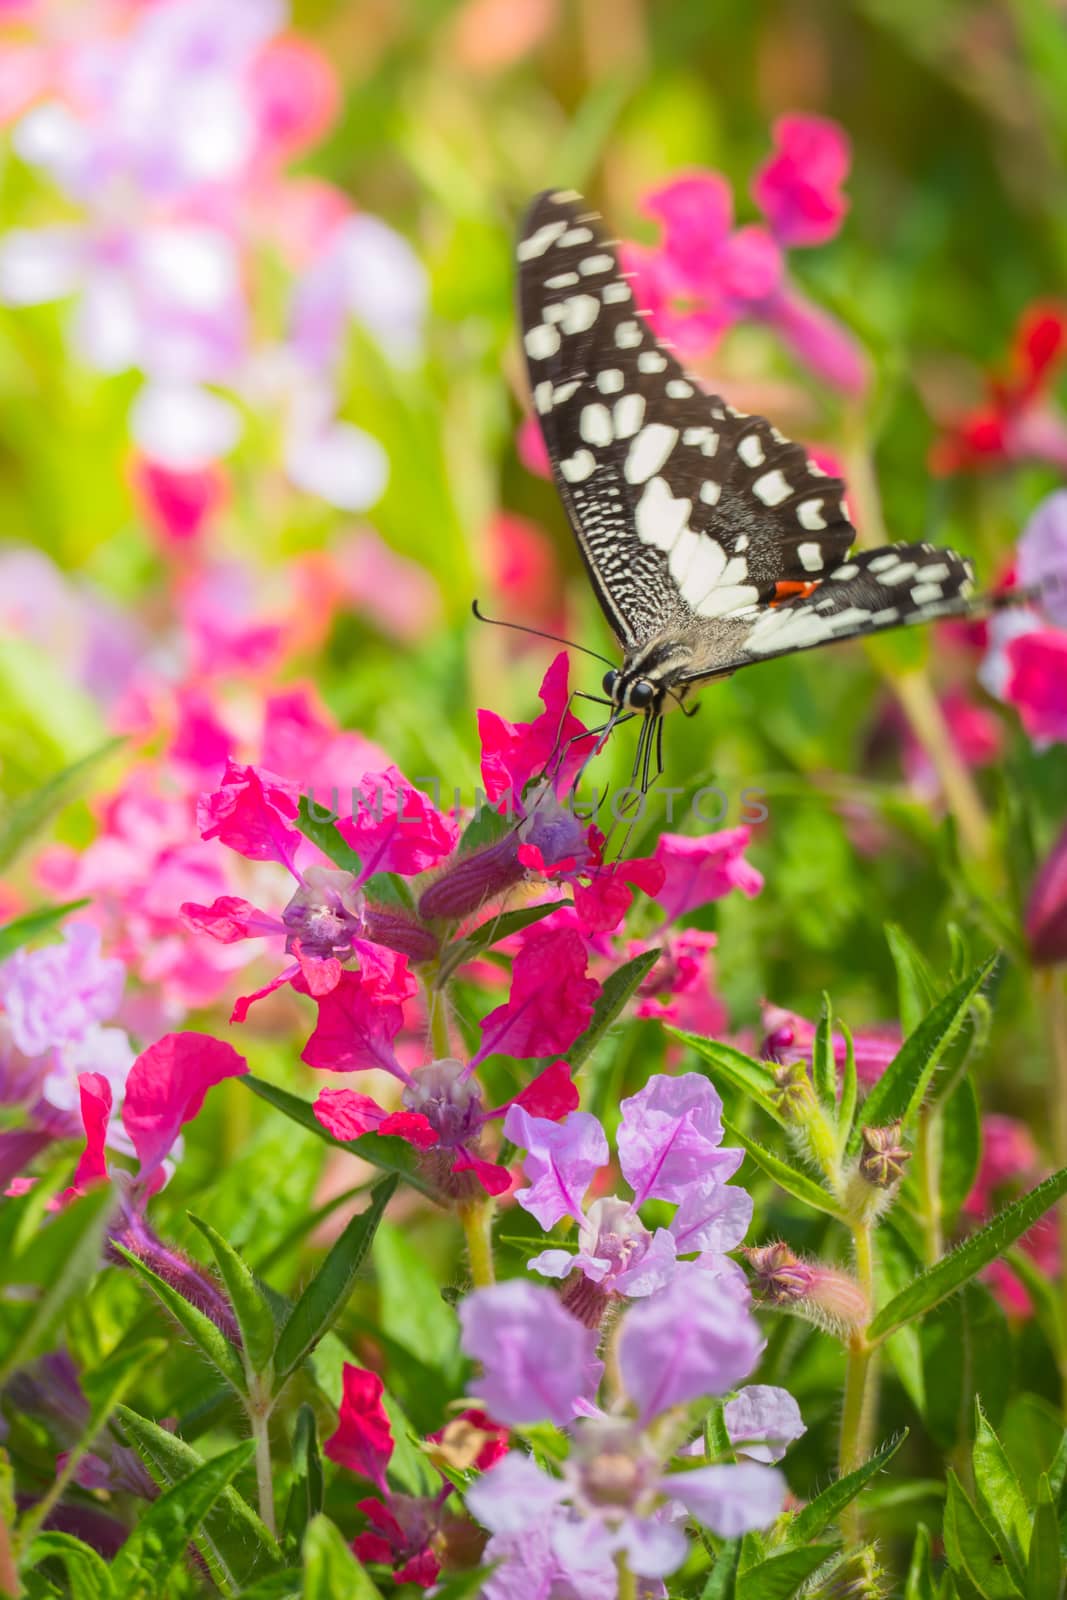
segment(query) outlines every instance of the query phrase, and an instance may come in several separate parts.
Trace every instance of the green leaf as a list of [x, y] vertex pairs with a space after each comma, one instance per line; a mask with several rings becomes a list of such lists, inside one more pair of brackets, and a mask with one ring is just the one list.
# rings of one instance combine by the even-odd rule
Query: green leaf
[[479, 804], [472, 818], [461, 835], [456, 852], [458, 858], [463, 858], [501, 841], [515, 825], [517, 816], [496, 811], [490, 804]]
[[[0, 1388], [15, 1368], [25, 1364], [49, 1344], [70, 1302], [83, 1294], [101, 1265], [107, 1225], [115, 1206], [115, 1196], [110, 1184], [101, 1184], [49, 1219], [31, 1253], [37, 1254], [36, 1268], [49, 1268], [40, 1295], [15, 1317], [5, 1307], [6, 1325], [0, 1331]], [[39, 1281], [35, 1274], [28, 1276], [30, 1284]]]
[[[777, 1107], [774, 1097], [776, 1089], [774, 1078], [764, 1063], [749, 1057], [731, 1046], [668, 1026], [665, 1031], [697, 1054], [720, 1076], [754, 1102], [781, 1127], [787, 1127], [787, 1121]], [[708, 1077], [714, 1082], [713, 1074], [707, 1072]]]
[[785, 1541], [787, 1545], [807, 1544], [819, 1535], [856, 1498], [871, 1479], [881, 1472], [903, 1444], [909, 1430], [904, 1430], [884, 1445], [856, 1470], [837, 1479], [792, 1517], [785, 1530]]
[[240, 1600], [302, 1600], [303, 1573], [300, 1568], [291, 1567], [269, 1574], [240, 1590]]
[[713, 1459], [719, 1459], [728, 1462], [734, 1460], [734, 1449], [726, 1426], [723, 1400], [715, 1400], [709, 1408], [705, 1416], [703, 1429], [706, 1453]]
[[904, 1600], [937, 1600], [936, 1591], [931, 1562], [931, 1541], [929, 1529], [922, 1523], [918, 1523], [904, 1591]]
[[422, 1254], [410, 1241], [402, 1229], [385, 1223], [380, 1227], [374, 1242], [374, 1261], [379, 1294], [379, 1320], [383, 1332], [452, 1384], [457, 1376], [459, 1358], [458, 1341], [458, 1322], [455, 1311], [442, 1298], [439, 1284]]
[[114, 1241], [113, 1248], [148, 1286], [171, 1314], [185, 1330], [204, 1356], [239, 1394], [246, 1393], [246, 1379], [239, 1352], [215, 1323], [128, 1249]]
[[736, 1125], [723, 1118], [724, 1128], [734, 1141], [742, 1145], [755, 1163], [783, 1189], [808, 1206], [842, 1221], [848, 1220], [835, 1198], [799, 1168], [793, 1166], [744, 1133]]
[[[193, 1540], [219, 1586], [230, 1594], [242, 1589], [251, 1578], [283, 1567], [282, 1552], [261, 1519], [235, 1489], [226, 1486], [206, 1515]], [[124, 1434], [136, 1449], [156, 1484], [165, 1489], [186, 1479], [204, 1463], [203, 1458], [186, 1442], [121, 1404], [115, 1410]]]
[[304, 1600], [381, 1600], [380, 1591], [355, 1557], [337, 1528], [326, 1516], [320, 1514], [309, 1523], [304, 1544]]
[[467, 935], [445, 950], [442, 961], [443, 970], [452, 971], [465, 962], [477, 951], [489, 947], [539, 921], [560, 908], [558, 902], [549, 902], [539, 905], [522, 907], [490, 917]]
[[384, 1171], [397, 1174], [407, 1183], [432, 1198], [436, 1198], [434, 1188], [420, 1172], [418, 1153], [400, 1138], [371, 1134], [347, 1142], [334, 1138], [315, 1116], [311, 1103], [275, 1085], [250, 1075], [242, 1075], [237, 1081], [298, 1125], [333, 1147], [348, 1151]]
[[924, 1273], [880, 1310], [869, 1327], [869, 1337], [878, 1341], [900, 1326], [914, 1320], [957, 1291], [1024, 1233], [1058, 1200], [1067, 1192], [1067, 1171], [1067, 1166], [1046, 1179], [1027, 1194], [1011, 1204], [989, 1223]]
[[249, 1439], [198, 1466], [190, 1475], [169, 1488], [141, 1515], [112, 1563], [112, 1577], [124, 1600], [165, 1592], [165, 1581], [199, 1528], [201, 1523], [237, 1474], [252, 1462], [255, 1446]]
[[836, 1113], [837, 1101], [837, 1076], [833, 1040], [833, 1011], [829, 995], [824, 993], [822, 997], [822, 1008], [813, 1043], [812, 1058], [812, 1081], [820, 1102], [827, 1110]]
[[248, 1375], [264, 1373], [269, 1366], [273, 1355], [276, 1329], [272, 1311], [250, 1268], [228, 1242], [210, 1225], [190, 1213], [190, 1219], [206, 1238], [212, 1249], [240, 1330]]
[[[317, 814], [312, 814], [312, 802], [307, 795], [302, 794], [299, 799], [299, 809], [296, 825], [299, 831], [320, 849], [335, 866], [358, 877], [362, 871], [360, 857], [343, 838], [336, 827], [337, 819], [333, 815], [329, 821]], [[327, 809], [316, 804], [314, 809], [318, 812]]]
[[940, 1186], [942, 1214], [947, 1223], [952, 1223], [973, 1187], [981, 1156], [981, 1126], [978, 1096], [971, 1074], [966, 1072], [943, 1103], [941, 1109], [941, 1136], [942, 1140]]
[[0, 960], [5, 960], [15, 951], [42, 933], [47, 931], [72, 913], [91, 903], [87, 897], [64, 903], [45, 906], [20, 916], [0, 927]]
[[988, 1524], [992, 1526], [996, 1541], [1017, 1580], [1021, 1584], [1030, 1541], [1030, 1513], [1019, 1482], [1000, 1441], [984, 1414], [980, 1398], [975, 1399], [975, 1440], [973, 1450], [973, 1462], [976, 1490]]
[[297, 1548], [301, 1546], [308, 1523], [322, 1510], [324, 1495], [323, 1465], [318, 1442], [315, 1415], [311, 1406], [304, 1404], [298, 1410], [294, 1427], [291, 1457], [293, 1477], [284, 1523], [285, 1538]]
[[5, 870], [62, 808], [78, 797], [84, 781], [96, 767], [126, 742], [121, 736], [109, 740], [59, 772], [10, 810], [0, 831], [0, 870]]
[[653, 967], [661, 952], [659, 948], [643, 952], [617, 968], [605, 979], [594, 1007], [590, 1024], [565, 1054], [574, 1071], [586, 1061]]
[[1008, 1571], [996, 1543], [971, 1503], [954, 1472], [950, 1468], [947, 1479], [948, 1485], [943, 1527], [946, 1554], [955, 1573], [968, 1579], [986, 1600], [1021, 1600], [1021, 1592]]
[[735, 1539], [724, 1541], [715, 1557], [711, 1572], [701, 1592], [700, 1600], [735, 1600], [738, 1566], [741, 1550], [741, 1539]]
[[898, 980], [898, 1012], [905, 1037], [912, 1034], [937, 1001], [942, 990], [929, 963], [902, 928], [894, 924], [886, 924], [885, 931]]
[[848, 1146], [855, 1117], [858, 1094], [858, 1081], [853, 1038], [850, 1029], [842, 1021], [839, 1025], [845, 1041], [846, 1053], [842, 1070], [840, 1099], [837, 1111], [837, 1144], [839, 1160], [843, 1157]]
[[1038, 1489], [1038, 1501], [1031, 1534], [1025, 1588], [1026, 1600], [1060, 1600], [1063, 1590], [1064, 1566], [1061, 1556], [1059, 1524], [1052, 1489], [1047, 1475], [1042, 1475]]
[[[863, 1121], [867, 1126], [882, 1127], [901, 1119], [907, 1127], [912, 1123], [944, 1054], [963, 1026], [975, 997], [992, 972], [998, 958], [995, 954], [978, 966], [935, 1005], [918, 1027], [905, 1041], [897, 1055], [872, 1089], [863, 1105]], [[856, 1128], [849, 1149], [858, 1150], [860, 1134]]]
[[72, 1535], [56, 1531], [47, 1531], [36, 1535], [27, 1550], [21, 1565], [23, 1571], [30, 1570], [49, 1559], [58, 1560], [63, 1566], [67, 1576], [71, 1600], [109, 1600], [116, 1594], [109, 1567], [96, 1551]]
[[835, 1553], [836, 1545], [827, 1544], [795, 1549], [774, 1555], [743, 1573], [736, 1584], [736, 1600], [789, 1600], [814, 1572]]
[[332, 1326], [347, 1300], [388, 1202], [396, 1191], [397, 1179], [393, 1176], [378, 1183], [371, 1192], [369, 1207], [351, 1219], [328, 1253], [320, 1269], [306, 1286], [279, 1334], [274, 1359], [276, 1378], [279, 1387]]
[[433, 1600], [468, 1600], [472, 1597], [480, 1595], [497, 1564], [493, 1564], [456, 1575], [450, 1582], [435, 1585], [433, 1592]]

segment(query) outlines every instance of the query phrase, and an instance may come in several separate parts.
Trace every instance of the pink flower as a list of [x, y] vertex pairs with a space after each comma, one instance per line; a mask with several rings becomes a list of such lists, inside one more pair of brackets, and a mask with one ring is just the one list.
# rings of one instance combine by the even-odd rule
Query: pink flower
[[1031, 961], [1036, 965], [1054, 965], [1067, 962], [1067, 825], [1054, 843], [1032, 886], [1025, 913], [1025, 926]]
[[988, 400], [949, 425], [930, 451], [930, 466], [934, 473], [979, 472], [1026, 460], [1046, 461], [1061, 468], [1067, 463], [1067, 422], [1049, 399], [1054, 378], [1067, 352], [1067, 310], [1062, 305], [1037, 303], [1024, 310], [1014, 334], [1007, 373], [987, 379]]
[[1008, 672], [1005, 688], [1005, 699], [1018, 710], [1025, 731], [1039, 747], [1055, 742], [1067, 742], [1067, 632], [1043, 629], [1025, 633], [1009, 640], [1005, 648]]
[[1016, 579], [1022, 588], [1037, 588], [1041, 592], [1037, 604], [1049, 622], [1058, 628], [1067, 630], [1067, 490], [1058, 490], [1045, 498], [1030, 518], [1018, 542]]
[[337, 75], [328, 58], [310, 42], [290, 33], [270, 40], [252, 64], [249, 81], [261, 152], [271, 162], [286, 162], [320, 140], [336, 119], [342, 97]]
[[[317, 997], [318, 1021], [300, 1056], [309, 1066], [332, 1071], [357, 1071], [377, 1066], [405, 1080], [407, 1076], [397, 1061], [392, 1045], [404, 1022], [403, 1003], [416, 993], [416, 984], [405, 957], [361, 941], [353, 941], [352, 949], [361, 957], [361, 971], [342, 970], [335, 987]], [[305, 977], [294, 978], [293, 987], [308, 993]]]
[[230, 848], [252, 860], [269, 860], [281, 862], [296, 876], [295, 857], [303, 841], [300, 832], [291, 825], [298, 816], [297, 787], [265, 770], [228, 761], [219, 788], [201, 797], [196, 811], [201, 835], [206, 841], [217, 837]]
[[516, 448], [519, 459], [526, 470], [537, 476], [548, 478], [551, 473], [551, 465], [544, 439], [537, 417], [532, 414], [526, 416], [520, 424], [516, 438]]
[[511, 724], [494, 712], [483, 710], [478, 711], [478, 726], [482, 747], [481, 772], [489, 799], [497, 801], [510, 796], [513, 804], [519, 802], [528, 783], [535, 777], [548, 776], [557, 794], [567, 790], [595, 744], [592, 736], [582, 738], [586, 728], [571, 712], [568, 688], [569, 661], [565, 652], [559, 653], [547, 669], [538, 694], [546, 709], [531, 723]]
[[341, 598], [389, 637], [409, 644], [423, 639], [439, 624], [442, 607], [440, 591], [435, 579], [424, 566], [395, 552], [371, 529], [361, 529], [343, 542], [334, 558]]
[[343, 1370], [343, 1391], [337, 1429], [323, 1444], [323, 1452], [330, 1460], [372, 1482], [383, 1492], [387, 1489], [385, 1473], [395, 1447], [388, 1417], [382, 1404], [383, 1382], [377, 1374], [345, 1362]]
[[787, 247], [821, 244], [835, 236], [849, 203], [840, 191], [850, 169], [849, 139], [835, 122], [817, 116], [794, 114], [778, 118], [772, 128], [775, 152], [756, 173], [752, 187], [753, 198], [766, 215], [777, 238]]
[[713, 991], [713, 967], [712, 954], [717, 942], [716, 934], [696, 929], [683, 929], [648, 941], [630, 941], [626, 954], [631, 958], [651, 947], [661, 946], [662, 955], [639, 988], [633, 1011], [634, 1017], [661, 1021], [709, 1037], [719, 1036], [727, 1024], [726, 1008]]
[[215, 463], [199, 469], [180, 470], [167, 467], [138, 455], [133, 465], [133, 487], [140, 506], [165, 549], [194, 544], [227, 501], [229, 491], [228, 479], [223, 469]]
[[365, 774], [352, 795], [353, 813], [341, 818], [337, 830], [361, 857], [362, 881], [380, 872], [392, 872], [411, 877], [436, 865], [454, 849], [459, 834], [455, 820], [440, 812], [422, 792], [414, 789], [394, 766], [383, 771]]
[[64, 942], [29, 951], [21, 948], [0, 965], [0, 999], [14, 1044], [26, 1057], [38, 1056], [55, 1046], [67, 1045], [85, 1039], [99, 1023], [113, 1016], [120, 1005], [126, 975], [122, 961], [102, 957], [99, 930], [84, 922], [73, 922], [65, 929]]
[[111, 1086], [107, 1079], [98, 1073], [86, 1072], [79, 1075], [80, 1107], [86, 1142], [75, 1171], [71, 1187], [66, 1192], [66, 1197], [73, 1197], [82, 1193], [94, 1182], [108, 1179], [105, 1148], [113, 1101]]
[[141, 1162], [137, 1182], [150, 1190], [159, 1187], [162, 1180], [160, 1170], [182, 1127], [198, 1115], [208, 1090], [225, 1079], [247, 1073], [247, 1062], [227, 1043], [201, 1033], [185, 1032], [166, 1035], [142, 1053], [132, 1067], [127, 1080], [121, 1120]]
[[509, 1425], [518, 1426], [548, 1419], [563, 1427], [574, 1419], [576, 1401], [594, 1395], [603, 1368], [596, 1356], [596, 1337], [565, 1310], [550, 1290], [515, 1279], [468, 1294], [458, 1307], [464, 1353], [482, 1364], [482, 1375], [474, 1382], [475, 1391], [492, 1415]]
[[750, 828], [742, 826], [695, 838], [681, 835], [663, 834], [656, 845], [655, 859], [664, 869], [664, 882], [656, 897], [667, 921], [671, 922], [737, 889], [747, 897], [753, 898], [763, 887], [763, 876], [744, 859], [743, 853], [751, 840]]
[[748, 1459], [769, 1464], [781, 1460], [789, 1444], [807, 1432], [795, 1397], [782, 1387], [765, 1385], [750, 1385], [742, 1388], [724, 1407], [724, 1420], [732, 1445]]
[[575, 930], [548, 931], [536, 928], [527, 934], [513, 965], [509, 1000], [482, 1019], [482, 1042], [475, 1061], [497, 1052], [518, 1057], [544, 1056], [565, 1053], [591, 1021], [599, 984], [587, 975], [588, 954], [583, 939]]
[[[975, 1184], [962, 1209], [978, 1223], [989, 1222], [1001, 1207], [1018, 1193], [1036, 1185], [1047, 1172], [1028, 1127], [1016, 1119], [991, 1113], [982, 1117], [982, 1156]], [[1042, 1275], [1055, 1280], [1062, 1270], [1060, 1222], [1054, 1213], [1047, 1213], [1023, 1236], [1019, 1246], [1032, 1258]], [[1004, 1260], [994, 1261], [985, 1275], [1005, 1310], [1017, 1316], [1030, 1316], [1034, 1308], [1028, 1291]]]
[[[762, 1008], [764, 1036], [760, 1049], [761, 1058], [779, 1063], [810, 1062], [816, 1031], [815, 1024], [803, 1017], [765, 1001]], [[900, 1050], [902, 1039], [899, 1024], [888, 1024], [854, 1032], [853, 1043], [858, 1081], [869, 1086], [877, 1081]], [[843, 1033], [834, 1033], [833, 1044], [836, 1065], [843, 1067], [846, 1057], [846, 1042]]]

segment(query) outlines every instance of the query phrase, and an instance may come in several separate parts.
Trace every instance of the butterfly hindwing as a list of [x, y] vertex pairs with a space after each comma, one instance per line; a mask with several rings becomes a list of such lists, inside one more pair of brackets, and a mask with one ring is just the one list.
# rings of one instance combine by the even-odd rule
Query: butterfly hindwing
[[843, 509], [843, 483], [820, 472], [802, 450], [760, 417], [738, 414], [685, 373], [667, 346], [656, 340], [633, 299], [632, 287], [597, 216], [574, 194], [547, 193], [534, 200], [519, 243], [520, 309], [532, 394], [555, 478], [602, 606], [621, 641], [630, 649], [668, 629], [726, 617], [795, 592], [842, 561], [855, 535]]

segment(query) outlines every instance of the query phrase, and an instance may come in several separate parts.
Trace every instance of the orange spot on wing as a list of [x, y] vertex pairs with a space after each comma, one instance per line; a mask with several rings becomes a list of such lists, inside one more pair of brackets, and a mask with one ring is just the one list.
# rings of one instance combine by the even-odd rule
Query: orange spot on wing
[[820, 579], [811, 581], [781, 581], [776, 583], [773, 596], [769, 603], [772, 608], [785, 601], [800, 598], [805, 598], [820, 587]]

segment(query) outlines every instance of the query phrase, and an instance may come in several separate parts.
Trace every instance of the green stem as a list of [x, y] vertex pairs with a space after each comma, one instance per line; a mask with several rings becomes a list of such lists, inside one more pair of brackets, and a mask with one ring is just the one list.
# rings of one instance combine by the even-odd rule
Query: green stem
[[490, 1286], [496, 1281], [492, 1245], [492, 1225], [495, 1206], [491, 1195], [481, 1199], [472, 1201], [460, 1207], [459, 1212], [466, 1241], [472, 1281], [476, 1288]]
[[13, 1600], [23, 1592], [17, 1569], [12, 1546], [11, 1531], [4, 1516], [0, 1513], [0, 1596], [9, 1597]]
[[[871, 1453], [873, 1429], [876, 1417], [877, 1369], [875, 1350], [868, 1342], [865, 1330], [856, 1330], [848, 1345], [839, 1452], [839, 1474], [844, 1475], [858, 1468]], [[852, 1226], [857, 1278], [864, 1292], [872, 1316], [874, 1309], [874, 1259], [871, 1226], [867, 1223], [857, 1223]], [[853, 1501], [842, 1514], [841, 1527], [846, 1543], [858, 1543], [863, 1535], [858, 1501]]]
[[434, 1060], [450, 1059], [452, 1054], [446, 993], [435, 986], [436, 966], [423, 969], [425, 999], [427, 1008], [430, 1039]]
[[[1059, 966], [1038, 974], [1038, 997], [1044, 1016], [1052, 1067], [1054, 1164], [1058, 1167], [1067, 1166], [1067, 966]], [[1061, 1264], [1058, 1287], [1059, 1297], [1059, 1347], [1058, 1354], [1064, 1410], [1067, 1414], [1067, 1264]], [[1067, 1239], [1067, 1198], [1059, 1203], [1060, 1239]]]
[[270, 1404], [266, 1402], [259, 1405], [253, 1403], [249, 1409], [252, 1436], [255, 1443], [255, 1458], [259, 1511], [260, 1517], [272, 1536], [276, 1535], [273, 1483], [269, 1436]]
[[616, 1557], [617, 1574], [618, 1578], [617, 1591], [617, 1600], [636, 1600], [637, 1594], [636, 1578], [630, 1569], [624, 1553], [620, 1552]]
[[926, 1106], [920, 1112], [915, 1151], [918, 1183], [921, 1197], [925, 1264], [931, 1266], [941, 1259], [944, 1252], [943, 1217], [941, 1195], [942, 1117], [940, 1108]]

